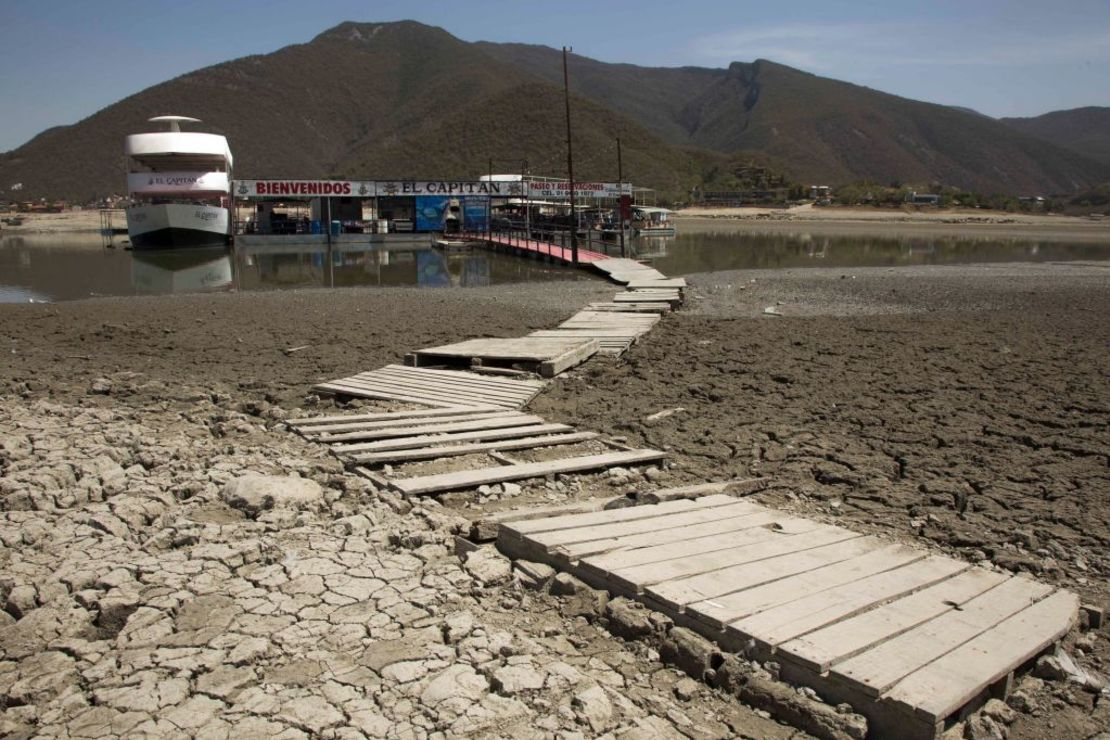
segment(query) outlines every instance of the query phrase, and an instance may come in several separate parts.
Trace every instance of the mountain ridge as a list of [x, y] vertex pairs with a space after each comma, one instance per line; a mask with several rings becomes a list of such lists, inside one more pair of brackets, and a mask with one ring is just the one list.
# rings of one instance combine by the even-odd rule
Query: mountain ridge
[[[0, 155], [0, 182], [24, 182], [24, 197], [63, 197], [79, 201], [119, 192], [124, 188], [123, 136], [141, 131], [150, 116], [177, 112], [203, 119], [203, 130], [229, 136], [239, 177], [474, 178], [487, 171], [489, 160], [526, 163], [535, 174], [560, 175], [565, 169], [561, 52], [544, 46], [462, 41], [443, 29], [402, 20], [394, 23], [340, 23], [303, 43], [202, 68], [139, 91], [73, 124], [47, 129], [19, 148]], [[728, 68], [654, 67], [609, 63], [569, 54], [576, 176], [615, 179], [615, 138], [622, 138], [626, 178], [677, 196], [702, 183], [707, 172], [751, 155], [801, 181], [837, 184], [860, 180], [940, 183], [987, 192], [1071, 192], [1110, 179], [1110, 166], [985, 117], [813, 75], [767, 60], [732, 63]]]

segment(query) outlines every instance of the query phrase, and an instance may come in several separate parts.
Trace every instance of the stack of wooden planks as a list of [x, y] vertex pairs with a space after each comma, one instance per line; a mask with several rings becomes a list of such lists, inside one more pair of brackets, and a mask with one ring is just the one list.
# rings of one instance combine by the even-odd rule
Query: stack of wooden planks
[[573, 573], [593, 585], [641, 601], [728, 648], [779, 662], [783, 679], [810, 686], [834, 704], [846, 701], [870, 720], [871, 733], [879, 737], [934, 738], [950, 720], [994, 692], [1005, 694], [1014, 670], [1055, 643], [1073, 625], [1079, 607], [1076, 594], [1025, 578], [972, 566], [967, 563], [721, 495], [651, 505], [501, 524], [498, 546], [511, 557], [545, 562]]
[[503, 408], [521, 408], [543, 389], [545, 383], [539, 380], [487, 376], [471, 372], [388, 365], [383, 368], [319, 384], [312, 389], [316, 392], [427, 405], [435, 407], [474, 406], [491, 406]]

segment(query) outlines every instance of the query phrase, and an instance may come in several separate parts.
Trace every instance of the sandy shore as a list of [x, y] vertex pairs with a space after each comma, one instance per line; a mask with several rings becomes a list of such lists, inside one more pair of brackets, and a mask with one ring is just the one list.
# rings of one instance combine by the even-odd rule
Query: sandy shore
[[[638, 737], [801, 737], [795, 731], [680, 675], [642, 645], [615, 639], [580, 603], [522, 589], [495, 568], [462, 563], [452, 554], [453, 532], [480, 510], [736, 476], [769, 478], [761, 501], [1073, 588], [1088, 602], [1110, 606], [1110, 270], [1105, 263], [731, 272], [691, 276], [691, 301], [619, 362], [597, 360], [561, 379], [531, 404], [539, 413], [672, 451], [675, 465], [660, 485], [639, 479], [616, 488], [603, 476], [573, 476], [560, 487], [530, 481], [518, 495], [405, 502], [345, 473], [321, 449], [283, 431], [281, 417], [319, 408], [306, 394], [312, 383], [393, 362], [413, 348], [474, 336], [510, 336], [552, 325], [611, 288], [591, 281], [464, 290], [344, 290], [93, 300], [49, 305], [0, 305], [0, 572], [0, 695], [0, 733], [277, 734], [551, 736], [561, 732]], [[1008, 737], [1088, 737], [1110, 723], [1110, 702], [1065, 682], [1024, 679]], [[302, 509], [248, 514], [226, 505], [226, 484], [247, 473], [305, 476], [319, 486], [319, 497]], [[1074, 631], [1066, 645], [1082, 666], [1105, 674], [1110, 656], [1105, 633]], [[645, 417], [664, 409], [682, 409], [653, 423]]]

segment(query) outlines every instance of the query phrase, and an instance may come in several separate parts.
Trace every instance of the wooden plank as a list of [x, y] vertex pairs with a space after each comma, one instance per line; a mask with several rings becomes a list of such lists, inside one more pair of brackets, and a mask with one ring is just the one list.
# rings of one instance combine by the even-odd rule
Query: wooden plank
[[588, 339], [573, 347], [557, 357], [540, 363], [539, 370], [541, 377], [550, 378], [584, 361], [598, 352], [600, 345], [596, 339]]
[[813, 593], [729, 623], [727, 629], [755, 639], [770, 647], [844, 619], [849, 618], [892, 599], [896, 599], [949, 578], [970, 567], [968, 563], [941, 556], [931, 556], [842, 585]]
[[522, 404], [519, 399], [499, 398], [454, 391], [426, 388], [413, 388], [400, 386], [391, 381], [372, 381], [349, 379], [342, 381], [336, 381], [328, 385], [347, 388], [352, 392], [375, 393], [384, 394], [394, 397], [416, 398], [425, 403], [432, 401], [457, 405], [460, 400], [469, 399], [478, 404], [499, 406], [505, 408], [515, 408]]
[[485, 411], [503, 410], [497, 406], [478, 407], [467, 405], [462, 405], [450, 408], [423, 409], [393, 412], [379, 412], [363, 414], [345, 414], [314, 417], [305, 417], [287, 420], [285, 424], [296, 427], [315, 428], [316, 426], [336, 423], [372, 421], [394, 419], [413, 419], [432, 416], [438, 416], [442, 417], [469, 414]]
[[592, 328], [590, 329], [566, 329], [538, 330], [529, 334], [529, 336], [551, 336], [555, 337], [562, 336], [588, 338], [602, 338], [616, 339], [631, 342], [647, 332], [640, 330], [611, 329], [601, 328]]
[[627, 282], [627, 287], [631, 289], [644, 288], [684, 288], [688, 286], [684, 278], [662, 278], [658, 279], [642, 278], [633, 278]]
[[368, 421], [345, 423], [339, 423], [299, 429], [302, 435], [311, 438], [320, 435], [351, 431], [365, 430], [403, 426], [407, 428], [453, 422], [469, 421], [490, 418], [501, 418], [520, 414], [517, 410], [499, 409], [495, 411], [485, 411], [468, 414], [461, 414], [412, 417], [374, 421]]
[[729, 517], [744, 515], [766, 514], [760, 507], [734, 499], [732, 504], [674, 514], [666, 517], [659, 517], [573, 528], [533, 534], [531, 539], [549, 548], [562, 547], [574, 544], [603, 540], [611, 540], [624, 536], [658, 532], [700, 523], [717, 521]]
[[620, 580], [644, 586], [669, 582], [677, 584], [688, 578], [778, 557], [787, 554], [829, 545], [861, 537], [858, 533], [830, 525], [823, 525], [795, 534], [769, 530], [775, 536], [752, 543], [741, 542], [736, 546], [720, 547], [721, 540], [732, 536], [715, 536], [688, 541], [686, 549], [679, 543], [669, 549], [673, 557], [660, 561], [657, 555], [648, 555], [654, 562], [643, 562], [611, 569], [613, 576]]
[[873, 575], [894, 569], [925, 558], [927, 552], [900, 545], [890, 545], [863, 555], [747, 590], [688, 605], [686, 612], [716, 629], [724, 629], [726, 624], [847, 584], [866, 586], [863, 580]]
[[878, 696], [910, 674], [1047, 595], [1053, 588], [1021, 577], [1014, 577], [967, 602], [961, 609], [947, 612], [919, 626], [870, 649], [833, 667], [830, 674], [870, 696]]
[[[675, 552], [688, 552], [689, 546], [671, 548], [670, 552], [664, 550], [665, 546], [713, 537], [720, 543], [721, 549], [738, 545], [737, 533], [750, 529], [759, 529], [766, 539], [781, 535], [771, 525], [777, 524], [785, 516], [765, 509], [760, 511], [730, 516], [677, 528], [655, 529], [639, 534], [634, 534], [562, 545], [558, 547], [558, 552], [572, 561], [587, 557], [591, 558], [591, 566], [596, 568], [619, 567], [671, 559]], [[799, 523], [807, 521], [798, 519]]]
[[824, 673], [832, 666], [948, 611], [960, 607], [968, 601], [1007, 580], [1009, 576], [979, 568], [972, 568], [913, 594], [850, 618], [785, 642], [779, 646], [779, 651], [791, 660], [818, 673]]
[[474, 487], [485, 484], [545, 476], [551, 474], [585, 471], [608, 467], [657, 461], [665, 457], [665, 453], [654, 450], [643, 449], [569, 458], [565, 459], [453, 472], [390, 481], [391, 486], [408, 495], [416, 495]]
[[509, 416], [460, 422], [454, 422], [412, 427], [394, 427], [342, 433], [330, 435], [322, 435], [318, 440], [324, 442], [335, 442], [357, 440], [374, 440], [395, 437], [408, 437], [424, 434], [491, 429], [532, 425], [544, 423], [542, 417], [517, 413]]
[[[704, 571], [692, 576], [659, 582], [644, 589], [650, 597], [674, 610], [681, 610], [688, 604], [750, 588], [859, 555], [879, 547], [879, 540], [845, 531], [825, 533], [820, 529], [810, 533], [794, 536], [805, 543], [786, 543], [781, 546], [789, 551], [782, 554], [711, 571]], [[667, 569], [672, 561], [653, 565], [659, 570]], [[816, 546], [824, 539], [834, 539], [832, 543]], [[775, 542], [752, 545], [753, 550]], [[658, 576], [650, 576], [652, 581]]]
[[534, 394], [542, 390], [546, 384], [541, 381], [523, 380], [485, 376], [470, 371], [450, 371], [427, 368], [413, 368], [397, 365], [391, 365], [373, 372], [377, 375], [423, 382], [435, 385], [459, 386], [479, 390], [497, 391], [520, 395]]
[[541, 532], [644, 518], [664, 516], [689, 509], [720, 506], [729, 504], [735, 501], [734, 497], [718, 494], [694, 500], [679, 500], [653, 506], [631, 507], [584, 514], [577, 514], [524, 521], [513, 524], [513, 530], [516, 535], [525, 536]]
[[313, 392], [387, 400], [391, 400], [433, 406], [449, 408], [457, 406], [459, 402], [438, 401], [411, 395], [385, 391], [375, 391], [346, 385], [339, 381], [334, 381], [327, 383], [318, 384], [312, 387]]
[[[731, 550], [759, 541], [770, 540], [821, 529], [827, 526], [813, 520], [798, 518], [771, 509], [756, 513], [723, 519], [715, 530], [711, 523], [690, 526], [665, 536], [660, 533], [656, 540], [647, 535], [620, 538], [622, 546], [618, 549], [589, 556], [590, 566], [597, 569], [617, 570], [657, 562], [680, 559], [718, 551]], [[598, 541], [598, 547], [605, 542]]]
[[372, 377], [354, 377], [344, 381], [354, 385], [364, 385], [368, 387], [395, 388], [406, 392], [435, 394], [441, 396], [456, 395], [460, 398], [480, 399], [490, 399], [490, 403], [507, 401], [516, 403], [528, 400], [534, 395], [529, 391], [522, 393], [509, 390], [479, 388], [417, 379], [411, 380], [376, 374]]
[[474, 393], [518, 397], [530, 397], [540, 390], [534, 387], [521, 385], [517, 386], [472, 382], [469, 377], [482, 377], [468, 372], [467, 377], [452, 379], [444, 376], [420, 377], [392, 370], [381, 370], [354, 376], [345, 380], [359, 380], [377, 383], [392, 383], [420, 388], [441, 389], [458, 389]]
[[598, 312], [650, 314], [662, 315], [670, 312], [671, 308], [668, 304], [650, 303], [643, 304], [631, 303], [601, 302], [587, 304], [587, 309]]
[[415, 368], [393, 363], [384, 367], [383, 371], [401, 372], [419, 377], [450, 378], [455, 378], [459, 376], [466, 376], [468, 380], [478, 383], [487, 383], [499, 386], [524, 386], [531, 387], [537, 390], [542, 390], [546, 385], [543, 381], [532, 379], [505, 379], [484, 377], [469, 371], [439, 369], [435, 368]]
[[563, 424], [550, 423], [499, 429], [485, 429], [476, 431], [444, 434], [432, 434], [390, 439], [373, 442], [331, 446], [332, 451], [338, 454], [348, 455], [363, 452], [403, 449], [413, 449], [441, 443], [452, 443], [468, 441], [505, 439], [573, 431], [573, 427]]
[[469, 358], [474, 357], [497, 359], [508, 361], [523, 361], [540, 362], [553, 360], [567, 353], [581, 348], [586, 343], [575, 340], [564, 340], [549, 338], [524, 338], [486, 339], [475, 339], [447, 345], [416, 350], [414, 354], [418, 357], [430, 358], [435, 357]]
[[914, 711], [931, 722], [945, 719], [981, 692], [983, 688], [995, 682], [1048, 647], [1068, 632], [1076, 620], [1079, 603], [1077, 594], [1060, 590], [1002, 621], [992, 628], [904, 678], [887, 692], [885, 700]]
[[351, 455], [352, 460], [360, 464], [367, 464], [393, 462], [406, 462], [474, 454], [489, 451], [524, 449], [565, 445], [587, 441], [600, 436], [594, 432], [575, 432], [573, 433], [525, 437], [517, 439], [428, 447], [371, 453], [363, 453]]

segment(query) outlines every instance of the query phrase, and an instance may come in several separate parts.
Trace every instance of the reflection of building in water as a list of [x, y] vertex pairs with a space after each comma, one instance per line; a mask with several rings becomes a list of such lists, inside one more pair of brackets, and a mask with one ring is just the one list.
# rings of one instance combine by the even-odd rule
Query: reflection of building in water
[[223, 249], [194, 249], [178, 251], [135, 251], [132, 255], [131, 271], [132, 285], [138, 293], [157, 294], [199, 292], [227, 290], [233, 287], [233, 270], [230, 254]]

